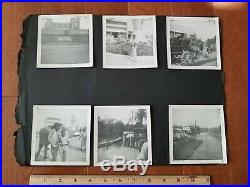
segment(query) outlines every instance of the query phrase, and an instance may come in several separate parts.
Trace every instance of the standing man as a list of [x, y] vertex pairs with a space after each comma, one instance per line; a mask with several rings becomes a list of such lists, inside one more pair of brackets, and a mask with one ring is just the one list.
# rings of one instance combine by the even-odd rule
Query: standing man
[[37, 152], [35, 156], [35, 160], [38, 160], [40, 155], [41, 150], [44, 146], [44, 160], [48, 159], [47, 158], [48, 146], [50, 143], [48, 139], [49, 133], [50, 135], [51, 127], [53, 126], [49, 125], [48, 126], [44, 126], [46, 127], [40, 129], [39, 134], [39, 147]]
[[51, 145], [51, 151], [52, 157], [52, 161], [57, 161], [57, 157], [59, 149], [59, 140], [60, 142], [59, 136], [59, 132], [62, 126], [63, 125], [59, 123], [55, 123], [51, 128], [50, 135], [49, 133], [48, 139]]

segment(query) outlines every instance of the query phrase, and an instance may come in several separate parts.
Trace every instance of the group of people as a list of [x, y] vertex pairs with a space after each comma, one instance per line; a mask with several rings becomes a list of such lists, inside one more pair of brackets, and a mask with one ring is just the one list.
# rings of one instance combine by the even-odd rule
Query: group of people
[[143, 143], [143, 140], [141, 140], [142, 134], [138, 134], [133, 132], [134, 131], [124, 131], [123, 134], [123, 139], [122, 146], [124, 147], [128, 147], [139, 148], [139, 150], [142, 145]]
[[125, 147], [130, 147], [139, 149], [139, 154], [136, 159], [137, 160], [147, 160], [148, 158], [148, 145], [147, 141], [143, 140], [142, 139], [143, 134], [137, 134], [132, 131], [124, 131], [123, 134], [123, 139], [122, 146]]
[[[52, 125], [48, 125], [40, 129], [39, 134], [38, 132], [39, 140], [38, 149], [35, 155], [35, 160], [39, 160], [43, 159], [44, 161], [48, 160], [55, 161], [59, 161], [58, 158], [58, 152], [59, 154], [62, 162], [68, 161], [67, 160], [67, 155], [69, 148], [69, 143], [70, 143], [68, 134], [69, 130], [60, 123], [55, 123]], [[86, 132], [82, 129], [80, 129], [80, 133], [76, 139], [78, 143], [79, 142], [78, 146], [80, 150], [86, 149], [86, 136], [87, 138]], [[45, 149], [44, 150], [43, 154], [41, 154], [42, 149]]]

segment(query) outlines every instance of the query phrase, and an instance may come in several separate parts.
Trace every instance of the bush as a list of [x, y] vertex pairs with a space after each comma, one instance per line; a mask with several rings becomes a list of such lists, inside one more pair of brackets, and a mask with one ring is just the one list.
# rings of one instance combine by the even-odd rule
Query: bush
[[153, 56], [153, 47], [145, 42], [138, 42], [137, 45], [137, 56]]
[[117, 42], [115, 43], [107, 43], [106, 46], [106, 51], [110, 53], [117, 54], [125, 55], [129, 55], [131, 50], [132, 50], [131, 47], [131, 43], [127, 42], [121, 42], [123, 43], [119, 42], [119, 43]]
[[[106, 51], [110, 53], [117, 54], [126, 55], [130, 55], [132, 51], [132, 43], [127, 41], [122, 41], [124, 42], [118, 41], [117, 42], [109, 43], [106, 44]], [[148, 44], [145, 42], [138, 42], [137, 45], [137, 56], [153, 56], [153, 47]]]

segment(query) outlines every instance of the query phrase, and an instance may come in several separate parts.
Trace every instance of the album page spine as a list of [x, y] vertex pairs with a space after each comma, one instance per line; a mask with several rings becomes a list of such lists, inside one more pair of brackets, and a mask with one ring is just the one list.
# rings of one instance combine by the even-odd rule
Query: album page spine
[[21, 165], [29, 165], [30, 160], [27, 160], [27, 153], [29, 153], [29, 151], [27, 151], [27, 147], [26, 142], [27, 134], [31, 127], [27, 126], [26, 121], [26, 104], [27, 88], [25, 74], [26, 69], [25, 66], [27, 65], [28, 47], [29, 47], [27, 39], [29, 32], [30, 18], [33, 16], [28, 16], [23, 22], [23, 30], [21, 35], [20, 35], [22, 40], [21, 49], [19, 50], [18, 59], [18, 72], [17, 70], [19, 82], [18, 89], [18, 99], [17, 104], [15, 110], [15, 114], [16, 122], [20, 127], [16, 130], [14, 134], [15, 138], [15, 153], [16, 161]]

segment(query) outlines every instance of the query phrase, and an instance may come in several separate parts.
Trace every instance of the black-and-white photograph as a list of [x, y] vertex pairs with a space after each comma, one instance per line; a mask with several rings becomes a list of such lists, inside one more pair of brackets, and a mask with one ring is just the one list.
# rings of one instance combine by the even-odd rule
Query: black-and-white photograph
[[93, 67], [93, 38], [92, 19], [92, 15], [86, 14], [70, 14], [68, 15], [42, 15], [38, 16], [38, 30], [37, 53], [37, 68], [60, 68], [83, 67]]
[[91, 115], [91, 106], [85, 105], [34, 105], [33, 108], [32, 140], [31, 149], [31, 165], [90, 165], [90, 137]]
[[[123, 157], [127, 162], [132, 161], [138, 161], [142, 162], [142, 164], [147, 163], [152, 164], [152, 158], [151, 135], [151, 126], [150, 105], [139, 105], [137, 106], [95, 106], [94, 111], [94, 165], [100, 166], [104, 160], [108, 160], [112, 165], [116, 164], [113, 162], [116, 157]], [[138, 165], [141, 165], [139, 162]]]
[[118, 68], [122, 69], [141, 68], [157, 68], [157, 57], [156, 34], [156, 20], [155, 16], [103, 16], [103, 68]]
[[223, 105], [169, 105], [169, 138], [170, 160], [170, 164], [226, 164], [227, 162], [226, 146], [225, 127]]
[[218, 17], [166, 17], [167, 42], [168, 68], [173, 69], [208, 69], [219, 70], [221, 69], [220, 46], [219, 21]]

